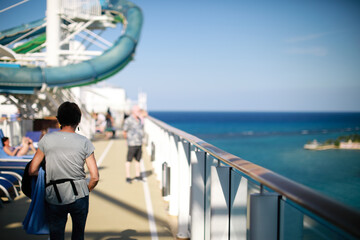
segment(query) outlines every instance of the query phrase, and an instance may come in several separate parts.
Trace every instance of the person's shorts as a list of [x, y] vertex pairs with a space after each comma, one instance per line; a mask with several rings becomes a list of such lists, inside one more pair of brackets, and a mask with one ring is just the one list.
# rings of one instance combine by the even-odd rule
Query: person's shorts
[[139, 162], [142, 156], [142, 147], [140, 146], [129, 146], [128, 148], [127, 161], [130, 162], [131, 162], [134, 157], [135, 159], [135, 160]]
[[106, 128], [105, 131], [107, 132], [111, 132], [115, 129], [108, 127], [110, 128]]

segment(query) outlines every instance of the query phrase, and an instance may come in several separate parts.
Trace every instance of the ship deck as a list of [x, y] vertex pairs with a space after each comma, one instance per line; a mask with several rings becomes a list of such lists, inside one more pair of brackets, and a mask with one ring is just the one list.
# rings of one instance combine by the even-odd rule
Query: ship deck
[[[159, 239], [163, 240], [174, 239], [175, 226], [173, 217], [169, 216], [166, 210], [167, 205], [161, 195], [161, 189], [151, 166], [150, 157], [143, 151], [142, 171], [145, 178], [144, 182], [133, 182], [129, 184], [125, 182], [125, 161], [127, 149], [125, 140], [121, 139], [116, 139], [112, 140], [99, 140], [93, 142], [96, 149], [95, 154], [99, 167], [100, 177], [100, 181], [98, 185], [90, 195], [90, 208], [86, 228], [85, 239], [93, 240], [118, 239]], [[22, 194], [14, 201], [9, 203], [5, 203], [3, 208], [0, 208], [0, 225], [1, 239], [5, 240], [10, 239], [48, 239], [48, 235], [28, 235], [22, 228], [22, 222], [27, 212], [30, 202], [28, 198]], [[71, 239], [71, 218], [69, 218], [66, 228], [66, 239]], [[134, 175], [135, 169], [132, 163], [132, 174]]]

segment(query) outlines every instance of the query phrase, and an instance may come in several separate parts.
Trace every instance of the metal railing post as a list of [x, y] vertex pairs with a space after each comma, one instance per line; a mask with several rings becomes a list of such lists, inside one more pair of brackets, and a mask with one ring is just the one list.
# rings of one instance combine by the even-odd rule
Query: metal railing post
[[189, 239], [189, 214], [190, 192], [190, 143], [183, 140], [178, 142], [178, 146], [179, 152], [178, 150], [179, 158], [179, 183], [181, 182], [178, 187], [179, 191], [179, 207], [178, 224], [178, 228], [177, 239]]

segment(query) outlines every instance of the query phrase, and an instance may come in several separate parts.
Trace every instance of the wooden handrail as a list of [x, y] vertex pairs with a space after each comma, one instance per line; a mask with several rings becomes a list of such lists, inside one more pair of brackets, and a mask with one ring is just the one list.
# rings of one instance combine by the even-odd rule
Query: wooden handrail
[[150, 116], [148, 118], [154, 123], [165, 130], [184, 139], [215, 158], [239, 171], [287, 198], [338, 227], [356, 237], [360, 237], [360, 212], [356, 210], [323, 195], [303, 185], [286, 178], [267, 169], [238, 157], [214, 146], [190, 134], [169, 125]]

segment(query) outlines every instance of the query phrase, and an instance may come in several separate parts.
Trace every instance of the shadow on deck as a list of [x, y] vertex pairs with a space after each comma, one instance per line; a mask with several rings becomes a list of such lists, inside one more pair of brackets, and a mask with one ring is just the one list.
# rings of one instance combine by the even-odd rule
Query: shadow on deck
[[[86, 228], [85, 239], [93, 240], [138, 239], [157, 239], [166, 240], [174, 239], [173, 234], [176, 230], [170, 227], [175, 225], [172, 218], [166, 212], [166, 202], [162, 200], [159, 184], [152, 170], [150, 159], [144, 150], [143, 158], [145, 182], [134, 182], [131, 184], [125, 183], [125, 170], [124, 168], [127, 149], [125, 140], [117, 139], [116, 140], [104, 141], [99, 140], [94, 142], [96, 159], [101, 165], [99, 166], [100, 176], [100, 181], [98, 185], [90, 195], [90, 208]], [[47, 235], [28, 235], [22, 228], [22, 222], [27, 212], [30, 202], [31, 201], [22, 194], [16, 200], [10, 203], [5, 203], [3, 208], [0, 208], [0, 231], [2, 240], [27, 239], [48, 239]], [[71, 218], [69, 218], [66, 228], [66, 239], [71, 239]], [[149, 210], [149, 202], [151, 206]]]

